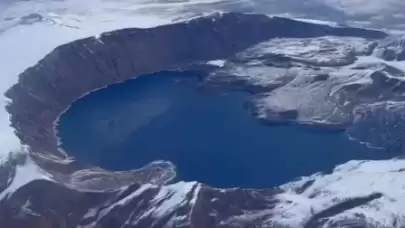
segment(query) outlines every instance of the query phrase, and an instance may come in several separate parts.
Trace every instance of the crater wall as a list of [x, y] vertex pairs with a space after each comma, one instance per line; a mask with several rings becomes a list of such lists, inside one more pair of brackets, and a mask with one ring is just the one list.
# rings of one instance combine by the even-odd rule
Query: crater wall
[[174, 68], [185, 68], [190, 63], [215, 59], [225, 59], [231, 57], [236, 53], [262, 41], [277, 37], [308, 37], [328, 35], [343, 36], [356, 36], [372, 38], [380, 38], [386, 36], [384, 32], [360, 29], [310, 24], [283, 18], [233, 13], [226, 13], [213, 15], [179, 23], [147, 29], [126, 29], [105, 33], [98, 37], [91, 37], [75, 41], [58, 47], [33, 66], [29, 68], [19, 76], [18, 83], [7, 91], [6, 95], [11, 101], [6, 108], [11, 116], [11, 124], [22, 143], [29, 146], [32, 153], [52, 160], [47, 160], [48, 165], [53, 161], [61, 161], [66, 159], [66, 154], [59, 150], [54, 128], [54, 122], [63, 111], [68, 108], [71, 103], [87, 93], [103, 87], [142, 75]]
[[[13, 227], [157, 227], [287, 227], [279, 224], [283, 221], [274, 210], [281, 197], [273, 197], [284, 192], [281, 188], [263, 190], [229, 189], [217, 189], [197, 183], [187, 183], [181, 182], [170, 185], [165, 185], [175, 176], [174, 165], [168, 162], [156, 162], [148, 165], [141, 169], [124, 172], [111, 172], [93, 167], [70, 158], [59, 149], [54, 127], [55, 120], [73, 102], [89, 92], [142, 75], [170, 69], [186, 69], [191, 63], [230, 58], [237, 53], [260, 42], [277, 37], [313, 37], [329, 35], [336, 36], [352, 36], [378, 39], [388, 36], [382, 32], [371, 30], [311, 24], [282, 18], [250, 14], [227, 13], [208, 16], [174, 24], [147, 29], [126, 29], [105, 33], [98, 37], [91, 37], [75, 41], [58, 47], [33, 66], [20, 75], [18, 83], [8, 90], [5, 95], [10, 99], [7, 109], [11, 116], [11, 122], [16, 134], [24, 145], [28, 145], [31, 156], [38, 165], [53, 176], [45, 180], [30, 181], [5, 200], [0, 200], [0, 223]], [[339, 213], [380, 198], [382, 194], [378, 194], [347, 198], [335, 205], [328, 205], [326, 209], [320, 208], [314, 215], [313, 208], [309, 209], [308, 222], [299, 227], [322, 227], [322, 221]], [[293, 187], [291, 191], [300, 194], [312, 185], [315, 181], [309, 181]], [[10, 176], [11, 181], [17, 175], [24, 175], [31, 170], [20, 168]], [[287, 204], [293, 203], [287, 199]]]

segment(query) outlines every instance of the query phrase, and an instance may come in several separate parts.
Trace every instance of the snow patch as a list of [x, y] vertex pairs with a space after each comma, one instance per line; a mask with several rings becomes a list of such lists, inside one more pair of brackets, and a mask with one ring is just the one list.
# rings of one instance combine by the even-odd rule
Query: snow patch
[[208, 61], [207, 64], [215, 66], [221, 67], [221, 68], [225, 66], [226, 62], [226, 60], [210, 60], [212, 61]]
[[[405, 195], [403, 194], [405, 187], [405, 182], [403, 181], [405, 169], [405, 159], [391, 159], [393, 160], [375, 161], [350, 161], [344, 164], [337, 166], [332, 173], [327, 175], [317, 174], [280, 186], [287, 192], [277, 196], [282, 202], [275, 207], [275, 216], [272, 220], [294, 227], [298, 227], [303, 224], [308, 217], [349, 198], [362, 197], [376, 193], [382, 193], [383, 197], [372, 201], [366, 204], [346, 211], [332, 218], [336, 220], [339, 218], [354, 218], [360, 214], [365, 217], [368, 221], [377, 221], [388, 227], [392, 226], [397, 218], [405, 217]], [[315, 181], [301, 194], [297, 193], [296, 189], [309, 180]]]
[[[160, 217], [167, 214], [190, 201], [192, 203], [189, 198], [193, 190], [198, 191], [200, 183], [194, 182], [180, 182], [175, 184], [169, 185], [161, 189], [152, 201], [155, 204], [160, 204], [156, 207], [152, 208], [152, 215], [156, 217]], [[196, 194], [199, 192], [195, 192], [192, 194]]]
[[298, 21], [309, 23], [323, 25], [325, 25], [333, 27], [340, 27], [338, 23], [336, 22], [329, 21], [323, 20], [312, 19], [306, 18], [300, 18], [294, 17], [291, 19]]
[[49, 174], [48, 174], [38, 167], [31, 159], [32, 158], [27, 157], [25, 163], [21, 165], [17, 165], [15, 175], [11, 182], [11, 184], [2, 192], [0, 192], [0, 200], [6, 198], [8, 198], [16, 191], [21, 187], [35, 180], [47, 180], [51, 181], [52, 180]]

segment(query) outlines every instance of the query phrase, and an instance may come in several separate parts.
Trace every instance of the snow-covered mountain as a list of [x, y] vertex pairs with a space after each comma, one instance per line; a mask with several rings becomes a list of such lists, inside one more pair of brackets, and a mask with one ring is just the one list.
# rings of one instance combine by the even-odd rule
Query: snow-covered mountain
[[[152, 27], [144, 29], [125, 29], [99, 34], [107, 30], [134, 26], [109, 21], [105, 16], [77, 18], [78, 13], [71, 17], [44, 13], [29, 14], [24, 17], [7, 16], [9, 24], [1, 30], [0, 49], [7, 51], [0, 55], [0, 60], [8, 66], [3, 70], [4, 75], [19, 75], [18, 83], [10, 88], [12, 80], [1, 86], [7, 97], [7, 109], [13, 129], [24, 146], [21, 153], [10, 154], [0, 169], [0, 224], [5, 227], [181, 227], [255, 227], [259, 228], [276, 227], [404, 227], [405, 223], [403, 188], [405, 161], [400, 158], [378, 161], [350, 161], [337, 167], [329, 174], [318, 173], [271, 189], [219, 189], [196, 182], [174, 182], [175, 168], [170, 162], [156, 161], [140, 169], [121, 172], [112, 172], [88, 165], [74, 159], [59, 149], [53, 126], [58, 117], [73, 101], [91, 91], [143, 74], [169, 69], [185, 70], [197, 67], [210, 75], [204, 83], [234, 83], [252, 89], [257, 96], [253, 103], [255, 114], [266, 121], [290, 121], [311, 126], [346, 129], [352, 138], [376, 147], [389, 147], [402, 152], [403, 95], [405, 67], [403, 37], [393, 36], [380, 31], [346, 27], [333, 24], [258, 15], [234, 13], [221, 13], [190, 19], [190, 15], [184, 14], [185, 19], [173, 24], [172, 19], [177, 19], [185, 4], [168, 3], [180, 7], [175, 13], [165, 10], [142, 27]], [[17, 36], [26, 49], [12, 51], [12, 44]], [[90, 30], [89, 18], [107, 26]], [[148, 53], [153, 53], [155, 61], [141, 61]], [[134, 20], [132, 12], [129, 8], [127, 18]], [[4, 148], [13, 148], [14, 144], [5, 143]], [[144, 8], [137, 6], [136, 12], [143, 12]], [[44, 39], [57, 34], [58, 39]], [[32, 45], [31, 41], [39, 41], [38, 46]], [[139, 20], [146, 22], [140, 13]], [[110, 8], [113, 19], [115, 10]], [[168, 25], [153, 27], [161, 23]], [[5, 130], [5, 138], [10, 136]]]

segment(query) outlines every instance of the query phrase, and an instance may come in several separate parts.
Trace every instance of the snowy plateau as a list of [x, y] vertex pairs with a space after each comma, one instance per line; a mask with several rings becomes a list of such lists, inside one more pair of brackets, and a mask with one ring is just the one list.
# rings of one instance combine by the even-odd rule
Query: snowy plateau
[[[171, 161], [156, 161], [136, 170], [113, 172], [84, 164], [60, 150], [54, 128], [58, 118], [74, 101], [92, 91], [144, 74], [170, 69], [204, 69], [207, 73], [206, 83], [232, 83], [253, 88], [255, 95], [253, 102], [255, 117], [272, 122], [286, 121], [313, 127], [345, 129], [350, 138], [373, 147], [391, 148], [399, 153], [404, 151], [403, 137], [405, 100], [405, 37], [397, 32], [393, 34], [377, 30], [348, 27], [329, 22], [255, 14], [231, 13], [208, 13], [208, 5], [219, 4], [215, 1], [153, 3], [101, 2], [92, 0], [85, 3], [72, 1], [66, 3], [57, 1], [46, 4], [27, 1], [2, 10], [0, 26], [0, 54], [2, 81], [0, 91], [5, 93], [4, 110], [0, 112], [0, 134], [3, 159], [0, 169], [0, 227], [11, 228], [75, 227], [86, 228], [167, 228], [172, 227], [217, 228], [319, 228], [323, 227], [390, 228], [405, 227], [405, 160], [400, 157], [376, 161], [349, 161], [336, 167], [331, 173], [316, 173], [270, 189], [220, 189], [197, 182], [175, 181], [176, 171]], [[146, 57], [151, 51], [154, 55], [142, 60], [139, 56]]]

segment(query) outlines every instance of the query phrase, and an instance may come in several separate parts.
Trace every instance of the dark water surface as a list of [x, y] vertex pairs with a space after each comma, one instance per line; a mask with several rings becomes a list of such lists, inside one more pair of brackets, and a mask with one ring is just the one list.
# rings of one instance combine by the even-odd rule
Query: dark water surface
[[[265, 126], [251, 116], [243, 104], [249, 99], [250, 94], [241, 92], [230, 92], [215, 95], [199, 92], [195, 89], [196, 79], [191, 73], [176, 73], [163, 72], [152, 75], [145, 76], [103, 89], [88, 95], [76, 102], [72, 106], [61, 118], [59, 125], [59, 135], [62, 140], [62, 147], [75, 157], [107, 169], [122, 170], [138, 168], [154, 160], [171, 160], [177, 167], [179, 180], [196, 180], [218, 187], [238, 187], [257, 188], [270, 187], [287, 182], [297, 177], [321, 171], [329, 172], [334, 166], [353, 159], [378, 159], [384, 156], [384, 151], [368, 148], [354, 141], [350, 141], [343, 132], [314, 132], [301, 129], [293, 125]], [[184, 83], [183, 78], [189, 78]]]

